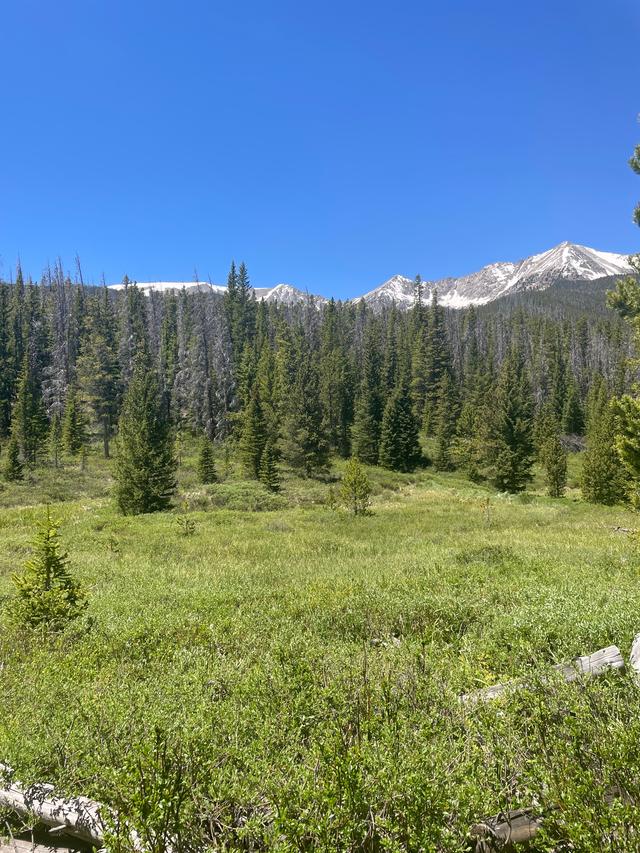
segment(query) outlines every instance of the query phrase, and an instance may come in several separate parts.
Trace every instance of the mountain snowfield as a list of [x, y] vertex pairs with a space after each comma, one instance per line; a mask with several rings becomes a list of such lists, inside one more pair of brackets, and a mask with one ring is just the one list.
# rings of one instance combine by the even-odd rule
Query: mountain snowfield
[[[439, 301], [444, 307], [456, 308], [486, 304], [508, 294], [531, 290], [543, 290], [560, 281], [591, 281], [605, 277], [624, 275], [631, 271], [627, 255], [604, 252], [580, 245], [565, 242], [547, 251], [516, 262], [499, 262], [488, 265], [476, 272], [460, 277], [423, 282], [425, 299], [429, 299], [433, 292], [437, 291]], [[350, 301], [355, 302], [363, 301], [376, 310], [394, 304], [400, 308], [409, 308], [413, 303], [414, 280], [400, 275], [395, 275], [373, 290]], [[328, 301], [325, 297], [312, 295], [289, 284], [281, 283], [271, 288], [255, 288], [257, 299], [288, 305], [311, 301], [318, 307]], [[193, 281], [189, 282], [136, 282], [137, 286], [147, 293], [183, 289], [224, 293], [226, 288], [221, 285]], [[122, 289], [123, 285], [111, 285], [114, 290]]]

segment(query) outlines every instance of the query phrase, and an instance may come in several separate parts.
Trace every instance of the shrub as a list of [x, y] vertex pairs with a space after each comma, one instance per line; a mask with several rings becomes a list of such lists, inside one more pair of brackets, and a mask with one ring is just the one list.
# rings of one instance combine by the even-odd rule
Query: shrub
[[352, 458], [347, 463], [344, 475], [341, 482], [340, 491], [340, 501], [355, 515], [363, 515], [367, 513], [371, 500], [371, 485], [368, 477], [364, 469], [357, 459]]
[[34, 544], [34, 555], [26, 562], [22, 575], [14, 574], [12, 579], [18, 594], [11, 604], [12, 614], [17, 622], [31, 628], [44, 628], [50, 631], [61, 631], [68, 622], [78, 617], [86, 606], [86, 599], [78, 583], [68, 571], [68, 555], [59, 548], [58, 523], [53, 519], [47, 506], [46, 517], [38, 524], [39, 529]]

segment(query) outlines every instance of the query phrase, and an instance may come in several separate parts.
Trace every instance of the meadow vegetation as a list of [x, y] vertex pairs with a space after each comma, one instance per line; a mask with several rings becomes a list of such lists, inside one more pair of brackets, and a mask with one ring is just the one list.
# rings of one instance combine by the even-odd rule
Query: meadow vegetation
[[[245, 481], [216, 448], [219, 482], [202, 485], [198, 474], [200, 444], [185, 450], [174, 510], [133, 516], [117, 513], [108, 463], [92, 452], [82, 472], [79, 463], [28, 473], [26, 482], [4, 483], [0, 495], [0, 756], [26, 782], [40, 779], [111, 804], [140, 830], [148, 850], [163, 851], [169, 834], [180, 850], [455, 851], [467, 849], [470, 826], [482, 817], [520, 806], [555, 807], [533, 849], [614, 850], [640, 849], [636, 828], [640, 817], [639, 688], [625, 672], [571, 685], [537, 678], [549, 666], [615, 642], [627, 656], [632, 637], [640, 628], [640, 565], [634, 515], [628, 508], [587, 504], [577, 490], [580, 456], [569, 456], [568, 494], [560, 500], [547, 497], [542, 469], [527, 493], [509, 496], [472, 483], [464, 475], [424, 469], [407, 475], [368, 467], [373, 495], [369, 514], [354, 514], [329, 499], [346, 464], [337, 460], [324, 480], [306, 480], [285, 472], [277, 494], [259, 481]], [[15, 590], [11, 578], [31, 556], [33, 533], [49, 502], [73, 573], [87, 596], [88, 606], [63, 632], [23, 630], [8, 617]], [[489, 705], [462, 706], [459, 694], [525, 673], [530, 688]], [[629, 796], [608, 806], [604, 794], [616, 784]], [[113, 828], [112, 850], [127, 850], [127, 841]], [[193, 525], [185, 536], [175, 518], [186, 514]]]

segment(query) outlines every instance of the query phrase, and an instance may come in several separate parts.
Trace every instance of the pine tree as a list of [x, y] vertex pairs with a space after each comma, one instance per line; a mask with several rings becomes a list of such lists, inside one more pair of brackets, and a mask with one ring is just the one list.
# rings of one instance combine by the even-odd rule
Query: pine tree
[[250, 478], [259, 479], [261, 459], [267, 440], [266, 424], [260, 400], [258, 389], [254, 388], [248, 403], [242, 415], [242, 428], [238, 448], [239, 458], [245, 473]]
[[489, 479], [499, 491], [520, 492], [532, 478], [531, 469], [533, 462], [532, 410], [532, 397], [521, 353], [513, 348], [503, 363], [491, 403], [487, 410], [487, 420], [485, 434], [485, 462]]
[[629, 395], [625, 395], [613, 403], [613, 413], [615, 417], [615, 446], [620, 460], [626, 472], [628, 483], [630, 500], [635, 508], [640, 508], [640, 399], [634, 398]]
[[130, 383], [124, 398], [118, 428], [116, 468], [116, 500], [121, 511], [125, 514], [138, 514], [163, 510], [169, 507], [176, 487], [174, 443], [169, 424], [165, 417], [156, 378], [143, 357], [136, 363]]
[[343, 505], [355, 515], [363, 515], [367, 513], [371, 502], [371, 485], [365, 470], [356, 458], [352, 458], [346, 463], [345, 471], [340, 484], [340, 499]]
[[584, 414], [581, 403], [580, 397], [575, 379], [572, 374], [568, 383], [565, 403], [562, 415], [562, 432], [566, 435], [582, 435], [584, 432]]
[[19, 443], [15, 437], [11, 437], [7, 446], [7, 456], [4, 468], [4, 476], [7, 481], [12, 482], [21, 481], [24, 476], [23, 466], [20, 457]]
[[352, 455], [363, 463], [373, 465], [378, 464], [380, 436], [383, 408], [380, 385], [381, 381], [380, 356], [377, 344], [377, 325], [369, 327], [365, 335], [362, 368], [362, 378], [358, 395], [356, 400], [353, 424], [351, 428]]
[[83, 448], [87, 442], [86, 419], [80, 402], [78, 398], [75, 390], [72, 386], [69, 390], [65, 404], [64, 414], [62, 424], [62, 446], [66, 454], [74, 457], [81, 453]]
[[267, 488], [270, 492], [278, 492], [280, 489], [280, 478], [277, 466], [276, 452], [271, 441], [267, 441], [263, 452], [261, 456], [260, 464], [259, 479]]
[[80, 616], [86, 605], [86, 600], [79, 584], [71, 575], [68, 568], [69, 559], [66, 553], [61, 551], [58, 530], [58, 523], [51, 518], [49, 507], [47, 507], [46, 516], [40, 524], [34, 545], [34, 555], [26, 562], [23, 573], [19, 575], [15, 574], [12, 579], [18, 593], [11, 605], [11, 611], [15, 620], [26, 627], [51, 631], [58, 631], [64, 628], [68, 622]]
[[329, 458], [329, 448], [325, 437], [325, 427], [319, 391], [319, 376], [310, 347], [299, 329], [295, 340], [294, 358], [294, 378], [287, 397], [283, 402], [285, 407], [282, 427], [281, 448], [284, 459], [293, 467], [308, 477], [319, 475], [327, 471]]
[[434, 467], [439, 471], [446, 471], [451, 470], [455, 467], [453, 447], [459, 410], [459, 402], [454, 383], [451, 376], [447, 370], [441, 380], [436, 405], [435, 429], [436, 437], [436, 452], [434, 458]]
[[199, 453], [197, 466], [199, 479], [202, 484], [208, 484], [216, 482], [217, 478], [212, 444], [207, 435], [202, 440]]
[[590, 502], [612, 505], [624, 500], [626, 491], [626, 485], [623, 467], [615, 447], [616, 424], [613, 408], [607, 405], [599, 410], [595, 409], [591, 413], [587, 435], [587, 446], [583, 460], [581, 489], [584, 499]]
[[451, 372], [451, 356], [449, 342], [444, 313], [438, 302], [437, 292], [434, 290], [427, 316], [427, 335], [425, 355], [425, 392], [423, 426], [426, 433], [430, 435], [434, 432], [437, 409], [437, 401], [441, 380], [446, 372]]
[[12, 414], [12, 435], [18, 442], [24, 461], [31, 467], [35, 467], [39, 459], [40, 454], [45, 444], [48, 432], [48, 425], [41, 392], [41, 386], [37, 378], [27, 351], [23, 360], [23, 364], [18, 385], [17, 399]]
[[555, 432], [547, 438], [541, 450], [540, 458], [545, 471], [545, 478], [547, 493], [550, 497], [558, 498], [563, 496], [566, 488], [567, 478], [567, 453], [561, 442], [559, 434]]
[[421, 452], [418, 437], [418, 428], [406, 382], [402, 382], [399, 387], [392, 395], [385, 408], [382, 422], [379, 457], [379, 464], [383, 467], [393, 470], [404, 472], [414, 471], [421, 459]]
[[55, 468], [59, 467], [60, 457], [62, 449], [62, 425], [60, 417], [57, 413], [52, 416], [49, 432], [49, 446], [51, 458]]
[[81, 399], [87, 404], [102, 433], [104, 458], [110, 458], [110, 442], [117, 416], [120, 398], [120, 372], [117, 355], [115, 316], [112, 309], [107, 288], [103, 288], [102, 294], [93, 300], [87, 323], [87, 336], [83, 343], [77, 365], [78, 388]]

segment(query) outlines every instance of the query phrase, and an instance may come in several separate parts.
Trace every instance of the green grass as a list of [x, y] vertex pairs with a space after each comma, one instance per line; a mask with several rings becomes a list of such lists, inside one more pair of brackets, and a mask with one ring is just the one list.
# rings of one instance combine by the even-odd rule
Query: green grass
[[[74, 571], [89, 592], [88, 619], [57, 638], [33, 638], [0, 620], [0, 759], [14, 766], [23, 780], [43, 779], [114, 804], [151, 834], [171, 782], [190, 793], [175, 820], [186, 840], [202, 831], [220, 849], [414, 851], [465, 850], [470, 826], [481, 817], [531, 803], [560, 805], [535, 849], [552, 849], [558, 838], [572, 841], [574, 850], [640, 850], [633, 826], [640, 817], [639, 691], [628, 674], [615, 674], [587, 683], [534, 685], [544, 667], [616, 642], [627, 655], [633, 634], [640, 629], [640, 558], [636, 541], [614, 529], [636, 527], [635, 516], [623, 508], [593, 507], [580, 501], [574, 489], [561, 501], [543, 497], [539, 480], [529, 494], [511, 498], [468, 483], [461, 475], [439, 475], [430, 470], [406, 476], [375, 470], [373, 515], [359, 519], [323, 506], [330, 484], [287, 478], [280, 497], [233, 478], [211, 487], [198, 487], [188, 457], [180, 483], [196, 527], [194, 536], [181, 536], [175, 513], [127, 518], [117, 515], [109, 496], [108, 468], [96, 457], [82, 477], [74, 469], [40, 474], [33, 485], [8, 486], [0, 494], [0, 604], [12, 594], [10, 576], [27, 557], [35, 520], [56, 487], [65, 501], [54, 506]], [[528, 672], [532, 689], [488, 707], [461, 706], [458, 694]], [[604, 792], [614, 782], [629, 791], [630, 801], [604, 806]], [[153, 752], [158, 738], [167, 754]]]

